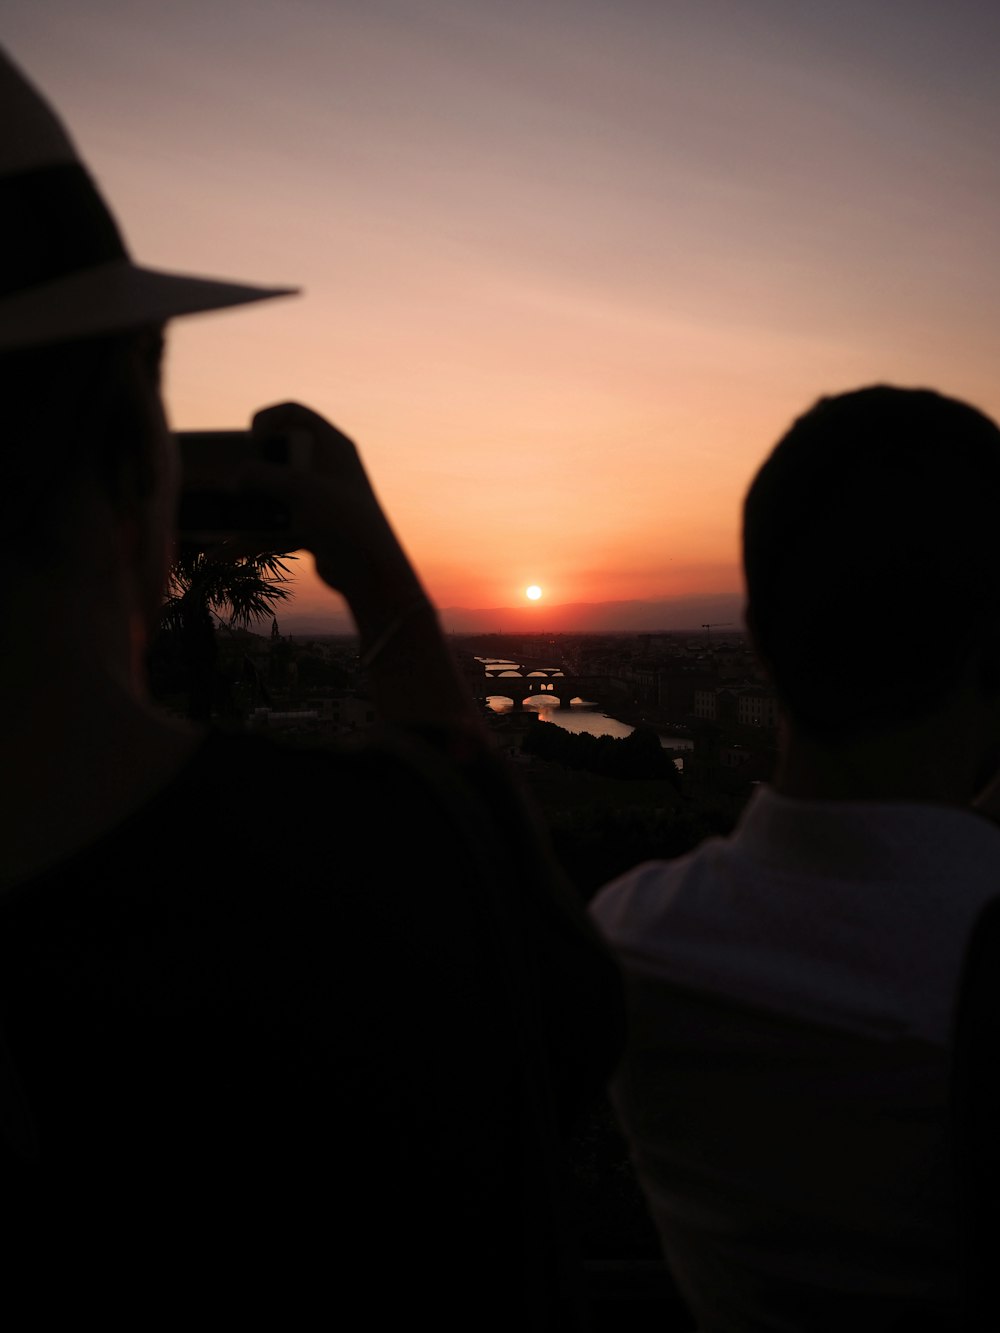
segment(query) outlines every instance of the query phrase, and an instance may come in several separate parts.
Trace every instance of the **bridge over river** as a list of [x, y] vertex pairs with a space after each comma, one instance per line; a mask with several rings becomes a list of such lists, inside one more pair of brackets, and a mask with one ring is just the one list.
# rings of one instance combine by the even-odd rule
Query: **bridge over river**
[[484, 700], [490, 696], [509, 697], [515, 710], [521, 709], [526, 698], [539, 698], [548, 706], [555, 708], [569, 708], [574, 698], [602, 704], [627, 696], [628, 685], [605, 675], [577, 675], [559, 667], [536, 666], [529, 662], [513, 663], [508, 661], [482, 664], [467, 676], [476, 699]]

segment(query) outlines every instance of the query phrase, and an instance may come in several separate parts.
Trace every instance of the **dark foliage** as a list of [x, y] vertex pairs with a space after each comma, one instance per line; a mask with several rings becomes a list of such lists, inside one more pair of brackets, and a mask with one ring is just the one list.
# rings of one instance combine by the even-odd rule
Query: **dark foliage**
[[160, 633], [152, 646], [150, 672], [154, 696], [163, 699], [175, 691], [186, 695], [188, 717], [205, 722], [214, 714], [224, 716], [232, 711], [230, 683], [220, 676], [217, 663], [218, 651], [215, 635], [215, 617], [236, 628], [249, 629], [255, 622], [272, 617], [275, 605], [291, 595], [284, 585], [292, 579], [283, 558], [271, 552], [251, 557], [228, 557], [223, 551], [205, 552], [182, 550], [171, 568], [167, 594], [161, 614]]
[[558, 726], [535, 719], [527, 730], [522, 746], [525, 752], [565, 766], [623, 780], [662, 779], [678, 791], [680, 787], [680, 776], [671, 758], [663, 749], [653, 728], [639, 726], [626, 738], [571, 733]]

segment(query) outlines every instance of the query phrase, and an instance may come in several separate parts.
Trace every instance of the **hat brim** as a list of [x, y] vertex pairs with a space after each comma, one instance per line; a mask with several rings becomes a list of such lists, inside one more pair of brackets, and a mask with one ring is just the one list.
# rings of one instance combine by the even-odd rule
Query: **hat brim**
[[176, 317], [225, 308], [298, 293], [297, 287], [264, 288], [156, 270], [136, 265], [127, 259], [116, 259], [0, 298], [0, 352], [99, 336], [162, 323]]

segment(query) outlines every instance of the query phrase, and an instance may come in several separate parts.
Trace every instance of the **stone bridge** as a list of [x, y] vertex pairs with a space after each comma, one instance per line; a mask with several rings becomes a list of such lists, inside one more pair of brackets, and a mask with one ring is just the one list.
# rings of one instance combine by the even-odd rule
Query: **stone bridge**
[[609, 702], [612, 697], [627, 695], [627, 684], [605, 676], [577, 675], [565, 672], [560, 668], [536, 668], [524, 674], [524, 664], [517, 668], [506, 665], [487, 665], [485, 670], [469, 676], [469, 682], [477, 699], [484, 699], [491, 695], [510, 698], [515, 710], [519, 710], [527, 698], [540, 698], [554, 708], [569, 708], [572, 700], [578, 698], [600, 703]]

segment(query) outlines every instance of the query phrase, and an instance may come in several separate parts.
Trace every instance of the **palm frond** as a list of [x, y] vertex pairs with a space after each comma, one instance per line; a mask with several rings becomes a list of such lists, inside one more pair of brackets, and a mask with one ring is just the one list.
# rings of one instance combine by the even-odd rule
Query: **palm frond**
[[267, 552], [248, 557], [228, 557], [224, 551], [202, 552], [180, 551], [170, 569], [166, 596], [161, 613], [161, 622], [166, 628], [179, 627], [197, 609], [210, 610], [231, 627], [249, 629], [254, 622], [272, 617], [274, 605], [289, 598], [292, 594], [285, 584], [292, 582], [293, 576], [285, 562], [296, 557], [281, 553]]

